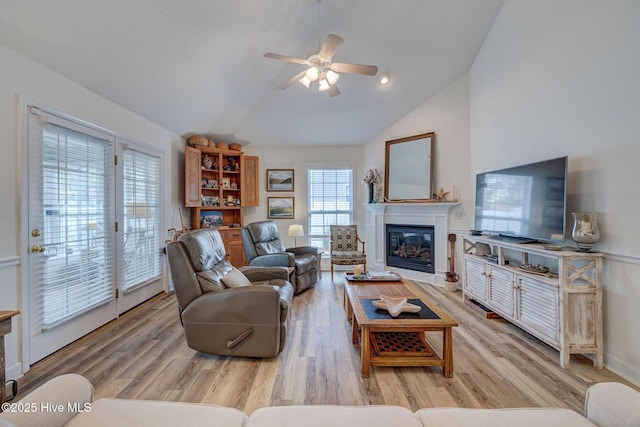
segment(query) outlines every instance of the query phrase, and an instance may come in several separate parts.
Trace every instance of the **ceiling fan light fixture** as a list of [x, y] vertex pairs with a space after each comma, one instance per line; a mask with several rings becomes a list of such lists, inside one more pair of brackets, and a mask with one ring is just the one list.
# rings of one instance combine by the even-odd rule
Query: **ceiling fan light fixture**
[[327, 79], [325, 78], [323, 78], [323, 79], [319, 81], [319, 89], [317, 89], [321, 92], [326, 91], [330, 89], [330, 85]]
[[390, 73], [385, 73], [380, 76], [379, 84], [380, 83], [381, 85], [385, 85], [389, 83], [391, 79]]
[[311, 87], [310, 86], [311, 81], [305, 74], [299, 81], [301, 84], [307, 88]]
[[326, 74], [326, 78], [330, 86], [331, 85], [335, 85], [337, 82], [340, 76], [339, 74], [331, 70], [328, 70]]
[[306, 71], [305, 76], [311, 81], [315, 81], [318, 79], [319, 73], [317, 68], [315, 67], [311, 67]]

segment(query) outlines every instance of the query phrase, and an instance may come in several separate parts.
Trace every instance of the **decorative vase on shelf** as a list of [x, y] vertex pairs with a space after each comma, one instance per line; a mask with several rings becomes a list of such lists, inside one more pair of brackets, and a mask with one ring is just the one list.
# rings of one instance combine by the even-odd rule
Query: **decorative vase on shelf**
[[374, 201], [374, 183], [370, 183], [369, 186], [369, 203], [373, 203]]
[[600, 240], [600, 235], [597, 223], [597, 213], [579, 212], [573, 212], [572, 214], [574, 222], [572, 230], [572, 238], [577, 244], [579, 251], [588, 252], [592, 249], [594, 243]]
[[213, 162], [211, 157], [209, 155], [205, 155], [202, 159], [202, 166], [206, 169], [211, 169], [212, 167]]

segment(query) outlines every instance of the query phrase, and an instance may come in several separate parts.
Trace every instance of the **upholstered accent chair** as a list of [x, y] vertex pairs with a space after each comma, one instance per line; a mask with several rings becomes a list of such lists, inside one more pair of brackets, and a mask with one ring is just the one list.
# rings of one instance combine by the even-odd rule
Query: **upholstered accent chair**
[[242, 228], [241, 232], [246, 262], [250, 266], [284, 266], [290, 268], [292, 272], [289, 281], [293, 284], [296, 295], [318, 282], [319, 272], [318, 253], [316, 247], [306, 246], [287, 248], [281, 242], [278, 229], [274, 221], [260, 221], [249, 224]]
[[[331, 277], [333, 281], [334, 265], [354, 265], [363, 264], [366, 272], [366, 263], [365, 242], [359, 238], [357, 231], [357, 225], [330, 225], [330, 249]], [[361, 243], [361, 249], [358, 248], [358, 243]]]
[[284, 347], [286, 339], [286, 323], [293, 296], [293, 288], [288, 279], [288, 269], [283, 267], [262, 268], [258, 267], [242, 267], [239, 271], [226, 260], [226, 253], [220, 233], [215, 229], [202, 229], [183, 234], [179, 240], [168, 245], [167, 250], [171, 274], [178, 303], [180, 316], [189, 348], [208, 354], [267, 358], [277, 356]]

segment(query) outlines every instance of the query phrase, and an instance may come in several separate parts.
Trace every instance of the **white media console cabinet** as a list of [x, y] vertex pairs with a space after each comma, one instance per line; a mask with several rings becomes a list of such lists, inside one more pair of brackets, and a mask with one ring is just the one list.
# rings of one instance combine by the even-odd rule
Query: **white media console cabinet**
[[[545, 249], [543, 245], [538, 243], [516, 244], [493, 239], [488, 236], [463, 236], [464, 268], [463, 300], [471, 299], [491, 309], [505, 319], [560, 351], [560, 365], [565, 369], [569, 368], [570, 354], [592, 354], [594, 367], [603, 368], [602, 286], [602, 253], [579, 252], [566, 248], [558, 251]], [[545, 274], [533, 273], [522, 268], [529, 265], [542, 265], [550, 270]], [[487, 244], [493, 257], [483, 255], [487, 250]]]

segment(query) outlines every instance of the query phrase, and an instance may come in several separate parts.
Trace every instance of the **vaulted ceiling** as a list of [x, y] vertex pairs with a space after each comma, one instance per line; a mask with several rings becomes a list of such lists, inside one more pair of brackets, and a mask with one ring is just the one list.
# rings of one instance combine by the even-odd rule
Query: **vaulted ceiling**
[[[179, 135], [200, 133], [230, 141], [260, 145], [356, 145], [366, 143], [469, 69], [505, 0], [323, 0], [318, 4], [311, 0], [0, 0], [0, 43]], [[304, 69], [302, 65], [264, 58], [264, 53], [271, 52], [302, 58], [315, 54], [330, 32], [345, 39], [333, 58], [335, 62], [378, 65], [378, 75], [388, 71], [392, 77], [391, 84], [380, 86], [377, 77], [342, 74], [338, 84], [341, 94], [332, 98], [314, 88], [308, 89], [297, 83], [284, 90], [276, 88]]]

